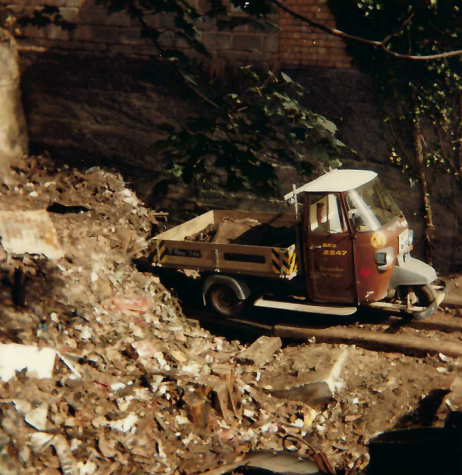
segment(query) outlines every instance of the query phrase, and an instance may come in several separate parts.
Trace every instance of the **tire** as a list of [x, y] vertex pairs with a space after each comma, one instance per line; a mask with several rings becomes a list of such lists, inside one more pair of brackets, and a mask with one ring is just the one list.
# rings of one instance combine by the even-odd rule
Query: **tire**
[[208, 301], [211, 308], [217, 313], [225, 317], [237, 317], [242, 314], [246, 306], [246, 300], [240, 300], [232, 288], [226, 285], [215, 284], [210, 289], [208, 295]]
[[[428, 285], [408, 287], [408, 293], [413, 292], [417, 300], [412, 305], [420, 307], [428, 307], [436, 299], [438, 295], [435, 289], [431, 285], [427, 284]], [[415, 315], [411, 315], [411, 318], [418, 320], [426, 317], [421, 317], [417, 314]]]

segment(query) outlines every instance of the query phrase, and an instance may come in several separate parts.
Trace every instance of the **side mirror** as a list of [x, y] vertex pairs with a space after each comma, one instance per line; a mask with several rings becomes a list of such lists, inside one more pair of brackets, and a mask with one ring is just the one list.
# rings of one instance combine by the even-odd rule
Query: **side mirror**
[[359, 217], [360, 217], [360, 213], [358, 209], [350, 209], [348, 212], [348, 219], [353, 220], [351, 219], [355, 219]]

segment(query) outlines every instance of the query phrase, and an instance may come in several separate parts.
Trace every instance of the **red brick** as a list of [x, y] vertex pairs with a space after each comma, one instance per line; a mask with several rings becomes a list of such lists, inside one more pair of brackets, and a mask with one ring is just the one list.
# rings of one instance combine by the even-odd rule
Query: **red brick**
[[316, 12], [315, 18], [318, 20], [330, 20], [334, 18], [330, 12], [321, 11], [317, 13]]

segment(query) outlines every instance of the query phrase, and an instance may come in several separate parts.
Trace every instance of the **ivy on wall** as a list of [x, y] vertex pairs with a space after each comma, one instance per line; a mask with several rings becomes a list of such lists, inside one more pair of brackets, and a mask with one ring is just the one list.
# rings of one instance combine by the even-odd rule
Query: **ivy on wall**
[[[426, 244], [427, 258], [431, 263], [434, 226], [431, 183], [441, 174], [450, 174], [455, 186], [462, 187], [462, 62], [460, 54], [428, 61], [404, 60], [388, 54], [380, 48], [372, 48], [367, 44], [347, 40], [348, 49], [358, 67], [372, 76], [380, 98], [385, 122], [391, 133], [390, 158], [394, 165], [399, 167], [420, 186], [426, 226]], [[416, 56], [433, 55], [462, 49], [462, 4], [457, 0], [329, 0], [330, 6], [336, 17], [338, 27], [356, 35], [371, 39], [387, 37], [387, 47], [403, 55]], [[455, 195], [450, 205], [455, 215], [455, 238], [457, 234], [458, 210]], [[457, 246], [454, 239], [454, 253]]]

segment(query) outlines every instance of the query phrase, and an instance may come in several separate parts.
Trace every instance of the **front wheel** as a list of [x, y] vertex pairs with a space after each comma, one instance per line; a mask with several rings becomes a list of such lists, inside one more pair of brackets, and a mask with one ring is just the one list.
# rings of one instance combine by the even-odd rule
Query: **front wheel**
[[247, 301], [239, 299], [233, 289], [226, 285], [215, 284], [210, 288], [208, 295], [208, 300], [211, 308], [217, 313], [226, 317], [238, 317], [243, 313]]
[[[406, 289], [407, 293], [406, 298], [413, 307], [422, 307], [427, 308], [436, 300], [438, 295], [436, 291], [432, 285], [427, 284], [422, 286], [411, 286]], [[425, 317], [419, 316], [419, 312], [414, 313], [411, 317], [417, 320]]]

